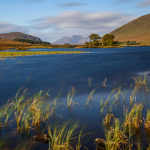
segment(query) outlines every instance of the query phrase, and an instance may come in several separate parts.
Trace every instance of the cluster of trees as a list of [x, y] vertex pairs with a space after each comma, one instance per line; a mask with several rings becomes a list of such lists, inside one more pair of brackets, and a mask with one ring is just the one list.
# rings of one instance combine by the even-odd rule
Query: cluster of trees
[[26, 39], [14, 39], [14, 41], [25, 42], [26, 43], [37, 44], [50, 45], [52, 44], [49, 42], [41, 41], [37, 41]]
[[137, 41], [126, 41], [124, 42], [119, 42], [120, 45], [139, 45], [140, 43], [135, 42]]
[[[98, 46], [102, 45], [107, 46], [112, 46], [114, 43], [114, 35], [110, 34], [105, 34], [102, 38], [97, 34], [92, 33], [89, 37], [90, 38], [90, 42], [86, 42], [85, 44], [90, 47], [94, 46]], [[102, 41], [98, 40], [101, 39], [102, 39]]]
[[85, 44], [90, 47], [95, 46], [99, 46], [100, 44], [98, 40], [99, 39], [101, 39], [101, 37], [97, 34], [92, 33], [89, 37], [90, 38], [90, 42], [86, 42]]
[[105, 34], [102, 39], [103, 39], [102, 42], [104, 46], [112, 46], [114, 42], [114, 37], [116, 37], [112, 34]]

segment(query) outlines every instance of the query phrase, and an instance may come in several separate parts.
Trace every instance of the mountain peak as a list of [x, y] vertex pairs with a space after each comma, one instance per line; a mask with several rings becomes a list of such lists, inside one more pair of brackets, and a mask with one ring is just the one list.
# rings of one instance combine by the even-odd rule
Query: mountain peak
[[59, 39], [55, 42], [53, 43], [56, 44], [63, 44], [67, 43], [72, 44], [79, 44], [77, 43], [84, 44], [85, 42], [89, 42], [90, 40], [90, 38], [88, 37], [84, 37], [80, 35], [74, 35], [70, 37], [68, 37], [66, 36], [60, 39]]

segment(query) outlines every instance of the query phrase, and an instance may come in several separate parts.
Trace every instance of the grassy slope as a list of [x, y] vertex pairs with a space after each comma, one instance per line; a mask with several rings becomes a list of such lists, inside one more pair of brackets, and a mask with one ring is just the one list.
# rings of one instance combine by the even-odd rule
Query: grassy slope
[[3, 47], [7, 49], [8, 48], [12, 48], [23, 47], [27, 47], [32, 45], [28, 43], [25, 43], [14, 41], [9, 40], [5, 39], [0, 39], [0, 47]]
[[82, 45], [72, 45], [71, 47], [68, 45], [45, 45], [37, 44], [33, 44], [22, 42], [15, 41], [4, 39], [0, 39], [0, 50], [2, 47], [3, 50], [13, 48], [23, 47], [28, 48], [68, 48], [80, 46]]
[[150, 14], [146, 15], [145, 15], [138, 18], [130, 22], [115, 30], [110, 33], [115, 35], [115, 40], [118, 41], [139, 41], [143, 43], [143, 42], [146, 43], [150, 43]]
[[3, 50], [8, 49], [21, 47], [28, 48], [52, 48], [52, 46], [50, 45], [45, 45], [37, 44], [33, 44], [22, 42], [15, 41], [4, 39], [0, 39], [0, 50], [2, 47]]
[[40, 41], [41, 39], [35, 36], [29, 35], [24, 33], [18, 32], [9, 32], [11, 33], [6, 33], [0, 34], [0, 38], [2, 39], [6, 39], [10, 40], [22, 38], [23, 39], [28, 39], [33, 40]]

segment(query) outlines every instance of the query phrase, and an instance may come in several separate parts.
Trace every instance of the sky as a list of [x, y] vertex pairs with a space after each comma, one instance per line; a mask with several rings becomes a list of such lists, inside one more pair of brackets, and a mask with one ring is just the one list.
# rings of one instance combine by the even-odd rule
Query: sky
[[150, 0], [0, 0], [0, 33], [21, 32], [36, 36], [40, 38], [45, 41], [51, 42], [52, 43], [61, 38], [65, 36], [71, 37], [73, 35], [89, 36], [92, 32], [100, 35], [101, 37], [105, 34], [109, 33], [115, 29], [139, 17], [150, 13]]

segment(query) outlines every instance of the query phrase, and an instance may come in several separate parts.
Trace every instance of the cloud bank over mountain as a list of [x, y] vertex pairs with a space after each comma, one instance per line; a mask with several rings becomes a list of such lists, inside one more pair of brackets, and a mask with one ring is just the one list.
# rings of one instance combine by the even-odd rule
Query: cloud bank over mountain
[[58, 37], [57, 39], [61, 38], [63, 36], [61, 35], [66, 36], [77, 35], [88, 36], [92, 33], [96, 33], [100, 35], [101, 36], [112, 31], [113, 30], [130, 21], [136, 18], [136, 17], [129, 14], [124, 14], [116, 12], [97, 12], [95, 13], [91, 12], [73, 11], [69, 11], [58, 15], [42, 18], [39, 19], [34, 21], [35, 27], [37, 30], [46, 31], [50, 33], [49, 30], [53, 29], [51, 32], [51, 40], [53, 37], [53, 41], [57, 40], [56, 39], [56, 37]]
[[90, 41], [90, 38], [89, 37], [85, 37], [78, 35], [74, 35], [71, 37], [66, 36], [60, 39], [59, 39], [52, 44], [66, 44], [64, 43], [71, 44], [79, 44], [77, 43], [81, 44], [85, 44], [83, 43], [88, 42]]
[[0, 33], [4, 33], [13, 32], [28, 32], [27, 28], [25, 27], [20, 26], [6, 22], [0, 21]]

